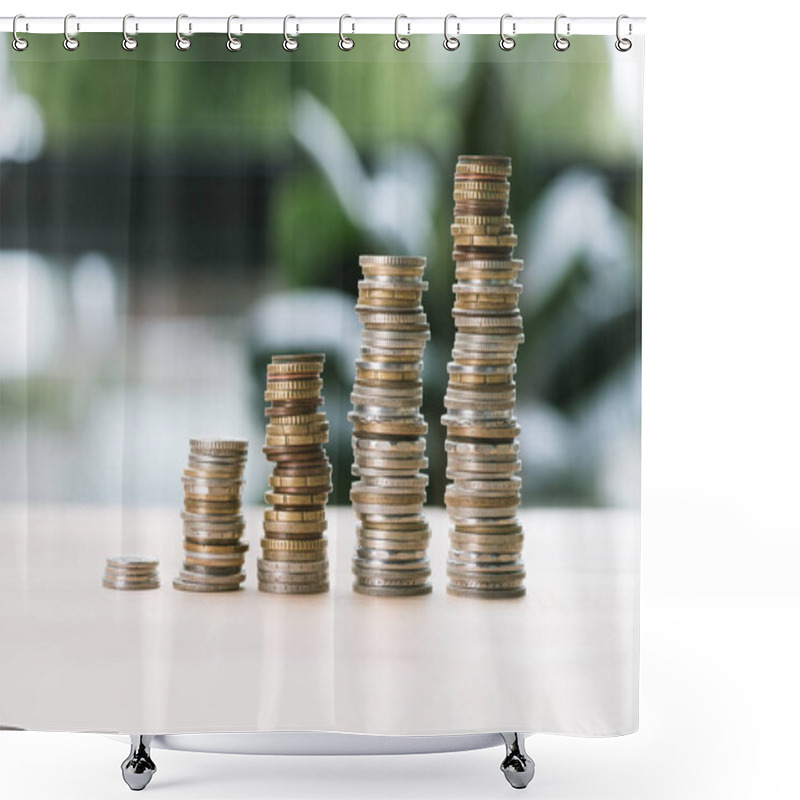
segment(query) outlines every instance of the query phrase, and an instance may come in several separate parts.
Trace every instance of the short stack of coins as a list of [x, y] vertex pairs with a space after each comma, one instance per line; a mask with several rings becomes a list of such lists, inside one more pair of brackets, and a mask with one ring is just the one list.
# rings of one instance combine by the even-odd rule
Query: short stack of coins
[[517, 516], [521, 487], [518, 435], [519, 429], [514, 414], [516, 398], [514, 375], [517, 346], [524, 340], [518, 302], [522, 286], [516, 280], [523, 263], [512, 256], [517, 240], [507, 211], [510, 191], [511, 159], [492, 156], [459, 156], [454, 183], [455, 217], [452, 229], [456, 267], [455, 302], [452, 312], [457, 326], [442, 421], [446, 428], [447, 478], [452, 481], [446, 488], [445, 501], [450, 522], [450, 548], [447, 567], [449, 594], [493, 598], [519, 597], [525, 593], [522, 553], [523, 533]]
[[329, 425], [325, 413], [318, 410], [324, 401], [322, 395], [324, 354], [275, 355], [268, 366], [265, 399], [270, 405], [265, 412], [270, 421], [266, 428], [265, 456], [274, 466], [270, 478], [270, 489], [265, 495], [265, 502], [272, 507], [265, 510], [261, 543], [263, 557], [258, 560], [258, 584], [261, 591], [284, 594], [311, 594], [329, 591], [329, 568], [327, 548], [325, 507], [331, 490], [331, 467], [324, 446], [329, 441]]
[[246, 524], [242, 512], [243, 475], [248, 453], [247, 440], [234, 438], [192, 438], [190, 442], [188, 465], [183, 471], [184, 509], [182, 513], [184, 541], [184, 564], [178, 577], [173, 580], [173, 587], [179, 590], [197, 592], [221, 592], [238, 590], [245, 579], [244, 562], [249, 545], [242, 540]]
[[121, 590], [143, 590], [159, 588], [160, 584], [158, 569], [159, 560], [140, 556], [107, 557], [103, 581], [103, 586], [110, 589]]
[[359, 262], [363, 272], [356, 311], [363, 326], [361, 356], [356, 362], [356, 378], [351, 397], [353, 408], [348, 418], [354, 423], [352, 473], [357, 479], [351, 487], [350, 498], [357, 517], [357, 540], [352, 565], [356, 593], [385, 596], [421, 595], [431, 592], [429, 556], [430, 527], [423, 512], [428, 477], [420, 472], [428, 466], [425, 451], [427, 425], [420, 411], [423, 390], [421, 377], [423, 353], [431, 332], [421, 302], [427, 283], [422, 280], [426, 263], [425, 257], [361, 256]]

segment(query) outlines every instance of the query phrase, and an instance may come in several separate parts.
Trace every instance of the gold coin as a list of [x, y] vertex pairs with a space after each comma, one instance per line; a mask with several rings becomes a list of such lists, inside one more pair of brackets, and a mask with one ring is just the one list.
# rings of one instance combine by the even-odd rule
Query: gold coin
[[317, 554], [327, 549], [328, 539], [324, 537], [309, 539], [276, 539], [265, 537], [260, 540], [260, 544], [265, 551], [300, 552], [313, 552]]
[[307, 375], [316, 376], [323, 370], [323, 360], [312, 359], [308, 361], [284, 362], [270, 363], [267, 367], [267, 376], [278, 375], [296, 374], [299, 376]]
[[402, 267], [426, 267], [426, 257], [387, 255], [359, 255], [359, 266], [377, 266]]
[[325, 509], [301, 510], [267, 509], [264, 512], [264, 518], [265, 522], [316, 522], [325, 520]]
[[295, 362], [319, 362], [324, 363], [326, 357], [324, 353], [303, 353], [301, 354], [288, 354], [274, 355], [272, 358], [272, 364], [283, 364]]
[[241, 500], [232, 501], [216, 502], [188, 499], [184, 499], [184, 507], [186, 511], [192, 514], [207, 515], [211, 517], [218, 516], [228, 516], [236, 514], [241, 508]]
[[235, 454], [237, 455], [246, 454], [248, 446], [247, 440], [239, 438], [203, 438], [190, 438], [190, 449], [198, 453], [211, 454]]
[[268, 537], [271, 534], [291, 535], [310, 534], [321, 534], [328, 530], [328, 521], [324, 519], [313, 522], [280, 522], [276, 520], [265, 520], [261, 525]]
[[196, 544], [196, 543], [184, 541], [184, 549], [186, 552], [231, 555], [248, 552], [249, 544], [245, 543], [218, 545]]
[[330, 486], [330, 479], [329, 474], [323, 473], [315, 475], [301, 476], [284, 476], [276, 475], [274, 471], [269, 479], [270, 485], [276, 488], [304, 488], [325, 486], [326, 488]]

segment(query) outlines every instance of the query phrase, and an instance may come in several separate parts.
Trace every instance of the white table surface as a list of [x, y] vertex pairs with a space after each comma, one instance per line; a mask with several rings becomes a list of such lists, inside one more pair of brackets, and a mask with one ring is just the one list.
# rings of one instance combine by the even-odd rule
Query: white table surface
[[[627, 511], [524, 510], [527, 596], [499, 602], [446, 595], [447, 520], [443, 509], [429, 509], [434, 594], [415, 598], [365, 597], [352, 592], [349, 569], [354, 540], [354, 517], [350, 508], [329, 508], [332, 591], [327, 595], [290, 597], [259, 593], [255, 579], [262, 508], [247, 508], [247, 581], [240, 592], [205, 595], [175, 591], [170, 584], [183, 556], [179, 510], [75, 506], [4, 506], [0, 510], [0, 724], [30, 729], [131, 733], [318, 730], [381, 734], [419, 735], [516, 730], [592, 736], [618, 735], [635, 731], [638, 723], [638, 602], [639, 515]], [[152, 554], [161, 559], [161, 589], [142, 592], [114, 592], [100, 586], [106, 556], [125, 552]]]

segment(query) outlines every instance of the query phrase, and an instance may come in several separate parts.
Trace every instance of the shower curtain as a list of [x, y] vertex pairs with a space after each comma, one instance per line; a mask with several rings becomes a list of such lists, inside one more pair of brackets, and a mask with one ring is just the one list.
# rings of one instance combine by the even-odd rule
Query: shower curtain
[[[0, 303], [1, 499], [0, 724], [24, 729], [143, 733], [310, 730], [411, 735], [510, 730], [601, 736], [631, 733], [638, 725], [642, 41], [620, 53], [610, 37], [576, 37], [563, 53], [545, 36], [520, 36], [513, 50], [500, 50], [496, 36], [465, 36], [457, 50], [446, 51], [440, 37], [419, 36], [402, 52], [389, 36], [355, 36], [352, 50], [339, 50], [335, 36], [307, 35], [293, 53], [272, 36], [246, 36], [239, 51], [226, 49], [224, 36], [195, 36], [189, 50], [176, 50], [174, 36], [148, 35], [127, 52], [116, 34], [85, 34], [78, 50], [67, 51], [58, 37], [33, 36], [25, 53], [0, 42]], [[325, 540], [313, 593], [293, 590], [312, 549]], [[416, 421], [410, 429], [374, 408], [376, 392]], [[470, 471], [474, 453], [485, 455], [503, 486]], [[479, 438], [501, 410], [507, 439]], [[477, 353], [504, 336], [514, 339], [499, 356]], [[414, 475], [390, 472], [404, 447]], [[495, 315], [519, 319], [519, 329], [496, 328]], [[411, 524], [428, 531], [407, 547]], [[410, 388], [386, 384], [403, 372]], [[418, 499], [396, 501], [401, 485]]]

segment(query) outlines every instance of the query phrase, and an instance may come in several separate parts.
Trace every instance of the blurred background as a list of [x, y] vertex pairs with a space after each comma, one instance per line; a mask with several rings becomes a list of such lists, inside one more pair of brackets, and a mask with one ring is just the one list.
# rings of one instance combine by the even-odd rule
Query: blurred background
[[146, 36], [135, 52], [123, 52], [117, 35], [95, 34], [74, 53], [65, 52], [58, 37], [33, 37], [28, 53], [16, 54], [6, 36], [0, 43], [0, 487], [2, 500], [179, 505], [190, 435], [238, 435], [250, 439], [247, 500], [261, 503], [269, 471], [263, 455], [265, 366], [274, 352], [323, 351], [328, 355], [324, 374], [336, 503], [347, 503], [352, 457], [347, 413], [361, 331], [354, 310], [361, 252], [426, 255], [430, 288], [424, 300], [433, 333], [425, 358], [425, 414], [429, 424], [430, 503], [441, 504], [445, 483], [441, 417], [452, 340], [452, 179], [459, 153], [507, 154], [513, 161], [510, 213], [518, 235], [526, 341], [518, 353], [517, 389], [526, 505], [639, 506], [640, 414], [641, 62], [617, 57], [611, 36], [575, 39], [568, 59], [553, 50], [551, 37], [524, 37], [510, 54], [498, 50], [496, 37], [466, 37], [456, 53], [444, 52], [439, 37], [418, 37], [407, 53], [396, 53], [390, 37], [357, 37], [354, 51], [341, 54], [333, 36], [305, 36], [297, 53], [285, 54], [275, 37], [247, 37], [240, 53], [227, 53], [222, 36], [196, 39], [187, 53], [177, 53], [171, 36]]

